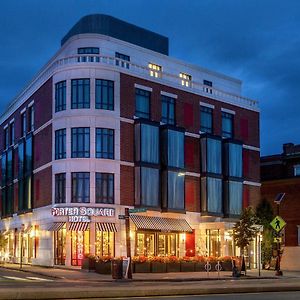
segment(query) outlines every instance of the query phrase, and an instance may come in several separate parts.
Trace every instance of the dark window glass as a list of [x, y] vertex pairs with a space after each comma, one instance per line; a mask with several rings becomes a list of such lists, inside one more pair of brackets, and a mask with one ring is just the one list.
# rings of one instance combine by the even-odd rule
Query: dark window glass
[[96, 173], [96, 203], [100, 203], [113, 204], [114, 202], [114, 174], [104, 173]]
[[141, 167], [135, 169], [135, 199], [136, 205], [155, 207], [159, 206], [159, 169]]
[[26, 140], [25, 153], [25, 176], [28, 176], [32, 174], [33, 168], [33, 149], [32, 140], [32, 136], [28, 136]]
[[114, 159], [114, 129], [96, 128], [96, 157], [99, 158]]
[[72, 90], [71, 88], [71, 108], [74, 109], [90, 108], [90, 80], [88, 79], [75, 79], [71, 81]]
[[27, 131], [26, 116], [26, 112], [25, 112], [21, 114], [21, 133], [22, 137], [26, 135]]
[[29, 131], [34, 131], [34, 107], [33, 105], [29, 107], [28, 110], [28, 131], [31, 132]]
[[55, 112], [61, 111], [66, 109], [66, 81], [62, 81], [55, 84]]
[[10, 215], [13, 214], [14, 210], [13, 206], [14, 202], [14, 187], [13, 185], [9, 185], [7, 188], [7, 192], [6, 205], [5, 204], [6, 208], [6, 215]]
[[211, 87], [212, 87], [212, 82], [207, 80], [203, 80], [203, 84], [208, 86]]
[[150, 98], [151, 92], [136, 88], [135, 91], [135, 106], [136, 104], [135, 111], [135, 116], [138, 117], [149, 119], [150, 119]]
[[99, 48], [97, 47], [81, 47], [83, 48], [78, 48], [78, 54], [99, 54]]
[[203, 80], [204, 90], [206, 92], [212, 94], [212, 86], [213, 86], [212, 82], [207, 80]]
[[13, 178], [14, 180], [13, 175], [13, 150], [11, 147], [7, 152], [7, 171], [6, 169], [7, 175], [6, 173], [7, 184], [12, 184], [13, 182]]
[[97, 109], [114, 110], [114, 82], [109, 80], [96, 79], [96, 87], [95, 104]]
[[55, 159], [62, 159], [66, 158], [66, 129], [55, 130]]
[[9, 146], [9, 129], [7, 126], [4, 130], [4, 147], [6, 150]]
[[79, 173], [72, 173], [72, 203], [89, 203], [90, 201], [90, 174], [87, 172], [81, 172]]
[[18, 152], [18, 180], [23, 179], [24, 175], [25, 167], [25, 141], [23, 140], [22, 139], [20, 143], [19, 141]]
[[15, 129], [14, 122], [12, 122], [9, 127], [9, 137], [10, 145], [13, 145], [14, 144], [15, 136]]
[[242, 200], [243, 182], [229, 181], [225, 183], [225, 213], [228, 215], [240, 215], [242, 211]]
[[225, 113], [227, 112], [222, 112], [222, 136], [226, 138], [232, 138], [233, 136], [233, 114]]
[[6, 186], [7, 182], [6, 183], [7, 179], [7, 153], [5, 152], [2, 153], [1, 164], [1, 169], [2, 179], [1, 183], [2, 187]]
[[213, 125], [213, 110], [214, 109], [202, 106], [201, 107], [200, 125], [200, 130], [201, 132], [212, 133]]
[[90, 156], [90, 128], [72, 128], [72, 137], [71, 144], [72, 154], [72, 158], [89, 158]]
[[129, 62], [130, 60], [130, 56], [117, 52], [115, 53], [116, 61], [116, 65], [119, 66], [123, 67], [124, 69], [124, 67], [128, 69], [129, 69], [129, 63], [127, 63], [127, 61]]
[[164, 96], [161, 97], [162, 105], [162, 116], [161, 121], [164, 123], [174, 125], [175, 123], [175, 99], [170, 97]]
[[65, 203], [66, 201], [65, 191], [66, 189], [66, 175], [65, 173], [61, 173], [59, 174], [55, 174], [55, 203]]

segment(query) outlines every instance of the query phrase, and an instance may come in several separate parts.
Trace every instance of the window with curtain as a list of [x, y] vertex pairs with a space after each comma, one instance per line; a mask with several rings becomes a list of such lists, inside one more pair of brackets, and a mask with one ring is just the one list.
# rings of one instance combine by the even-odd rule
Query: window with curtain
[[222, 180], [220, 179], [207, 177], [207, 211], [213, 213], [222, 213]]
[[151, 93], [148, 91], [137, 88], [135, 90], [135, 116], [147, 119], [150, 119], [150, 101]]
[[137, 167], [135, 170], [135, 203], [138, 205], [153, 207], [159, 206], [159, 169], [142, 167]]
[[222, 136], [226, 138], [233, 138], [233, 130], [234, 126], [233, 125], [234, 115], [229, 113], [223, 112], [222, 113]]
[[90, 79], [73, 79], [71, 82], [71, 108], [74, 109], [83, 109], [90, 108]]
[[213, 109], [208, 107], [202, 106], [200, 106], [200, 131], [203, 132], [208, 133], [212, 133], [213, 131]]
[[162, 116], [161, 121], [164, 123], [174, 125], [175, 123], [175, 99], [167, 96], [162, 95], [161, 97], [162, 107]]
[[183, 210], [185, 209], [185, 205], [184, 188], [185, 177], [183, 173], [170, 171], [166, 171], [168, 172], [165, 172], [164, 176], [167, 176], [167, 196], [165, 192], [163, 198], [167, 197], [167, 199], [163, 199], [163, 203], [167, 203], [167, 207], [166, 208], [170, 209], [179, 210]]
[[114, 82], [109, 80], [100, 79], [96, 79], [96, 84], [95, 103], [96, 109], [113, 110], [114, 110]]
[[72, 148], [71, 154], [72, 158], [89, 158], [90, 156], [90, 128], [80, 127], [78, 128], [72, 128], [71, 133], [72, 133], [71, 146], [71, 150]]
[[229, 206], [228, 204], [229, 212], [227, 212], [231, 215], [240, 215], [242, 211], [242, 204], [243, 190], [243, 186], [242, 182], [229, 181]]
[[86, 172], [75, 172], [77, 173], [72, 173], [72, 203], [89, 203], [90, 201], [90, 173]]
[[66, 110], [66, 81], [62, 81], [55, 84], [55, 112]]
[[242, 145], [240, 144], [236, 144], [230, 143], [229, 146], [229, 152], [228, 156], [229, 162], [229, 176], [242, 178], [242, 168], [243, 170], [242, 163]]
[[222, 145], [221, 140], [206, 137], [201, 139], [201, 170], [205, 173], [222, 174]]
[[96, 173], [96, 203], [114, 204], [114, 174], [108, 173]]
[[65, 203], [66, 201], [66, 196], [65, 192], [66, 188], [66, 174], [64, 173], [58, 173], [60, 174], [55, 174], [55, 203]]
[[66, 129], [60, 129], [55, 131], [55, 159], [62, 159], [66, 158]]
[[114, 130], [112, 129], [100, 128], [96, 128], [96, 157], [99, 158], [114, 159]]

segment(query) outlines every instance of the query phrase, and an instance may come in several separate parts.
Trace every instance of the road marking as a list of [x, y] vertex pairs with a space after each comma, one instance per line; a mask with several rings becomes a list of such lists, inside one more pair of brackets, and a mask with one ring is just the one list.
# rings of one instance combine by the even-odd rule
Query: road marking
[[27, 281], [31, 281], [29, 279], [17, 277], [9, 276], [3, 276], [3, 278], [12, 279], [12, 280]]
[[52, 279], [48, 279], [36, 277], [25, 277], [32, 280], [47, 281], [54, 281]]

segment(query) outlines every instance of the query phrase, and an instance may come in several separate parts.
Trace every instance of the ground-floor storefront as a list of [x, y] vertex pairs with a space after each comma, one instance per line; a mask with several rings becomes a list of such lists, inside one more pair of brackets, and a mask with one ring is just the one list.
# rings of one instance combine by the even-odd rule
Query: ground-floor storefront
[[[50, 266], [57, 265], [80, 266], [85, 255], [89, 254], [101, 257], [114, 257], [127, 256], [126, 249], [126, 231], [124, 219], [120, 219], [119, 214], [124, 215], [124, 206], [112, 206], [110, 207], [50, 207], [39, 209], [30, 213], [3, 220], [1, 229], [7, 240], [6, 249], [1, 255], [7, 261], [26, 264], [34, 264]], [[235, 223], [219, 220], [210, 220], [209, 222], [202, 220], [199, 214], [195, 213], [180, 214], [164, 213], [149, 211], [130, 215], [131, 256], [158, 256], [195, 257], [193, 256], [214, 257], [236, 256], [240, 255], [239, 250], [234, 244], [232, 236], [232, 228]], [[256, 266], [258, 244], [255, 240], [249, 252], [249, 260], [252, 266]]]

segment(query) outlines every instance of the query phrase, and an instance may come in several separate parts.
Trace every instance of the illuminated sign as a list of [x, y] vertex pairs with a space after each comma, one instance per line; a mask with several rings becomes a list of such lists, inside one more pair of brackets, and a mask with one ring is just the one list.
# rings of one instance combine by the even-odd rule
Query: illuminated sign
[[67, 216], [69, 222], [90, 222], [90, 217], [95, 217], [99, 216], [104, 217], [114, 217], [115, 215], [115, 209], [113, 208], [101, 207], [94, 208], [96, 207], [52, 207], [52, 208], [51, 212], [53, 216], [58, 217], [63, 216]]

